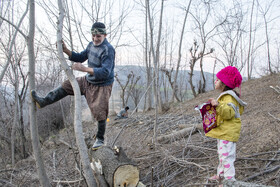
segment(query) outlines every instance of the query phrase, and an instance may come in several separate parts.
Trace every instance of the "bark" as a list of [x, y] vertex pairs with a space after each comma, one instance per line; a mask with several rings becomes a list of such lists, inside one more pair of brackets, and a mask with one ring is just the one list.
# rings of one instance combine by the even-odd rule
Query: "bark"
[[155, 99], [157, 99], [158, 111], [161, 112], [162, 112], [163, 106], [162, 108], [162, 103], [160, 87], [159, 80], [159, 65], [160, 47], [161, 43], [162, 25], [163, 14], [164, 4], [164, 0], [162, 0], [161, 3], [160, 17], [158, 35], [156, 51], [155, 56], [155, 63], [154, 63], [156, 78], [155, 85], [157, 89], [157, 92], [153, 92], [157, 95], [155, 95]]
[[[200, 79], [199, 92], [197, 93], [205, 93], [206, 83], [206, 81], [203, 69], [203, 57], [201, 57], [200, 60], [200, 66], [202, 81]], [[204, 42], [202, 52], [200, 53], [204, 54], [205, 52], [206, 42], [205, 44]]]
[[271, 65], [272, 61], [271, 63], [270, 50], [270, 45], [269, 41], [270, 42], [268, 34], [268, 24], [266, 19], [264, 15], [265, 29], [266, 37], [267, 51], [268, 65], [268, 67], [270, 74], [273, 74], [273, 71]]
[[[14, 166], [15, 162], [15, 147], [16, 131], [17, 126], [18, 128], [19, 117], [18, 108], [19, 110], [19, 106], [18, 99], [19, 101], [18, 92], [19, 88], [18, 81], [15, 81], [15, 98], [14, 112], [12, 129], [11, 134], [11, 148], [12, 162], [12, 166]], [[15, 65], [14, 70], [13, 68], [15, 76], [15, 80], [18, 78], [17, 65]]]
[[[38, 131], [36, 112], [36, 106], [34, 101], [30, 103], [29, 111], [30, 117], [30, 126], [32, 143], [33, 151], [36, 163], [39, 179], [41, 186], [47, 187], [51, 186], [47, 175], [45, 169], [44, 164], [41, 153], [41, 148], [39, 140]], [[29, 3], [30, 8], [29, 11], [29, 26], [28, 45], [29, 67], [29, 75], [30, 89], [35, 89], [35, 63], [34, 44], [35, 22], [35, 4], [34, 0], [30, 0]], [[30, 96], [30, 100], [32, 101], [32, 99]]]
[[186, 11], [184, 19], [183, 26], [181, 33], [179, 45], [178, 56], [177, 66], [176, 70], [173, 84], [175, 85], [171, 87], [173, 88], [172, 102], [174, 100], [174, 96], [178, 102], [180, 101], [178, 97], [176, 92], [177, 92], [178, 89], [176, 89], [177, 87], [177, 79], [179, 72], [180, 65], [181, 61], [181, 56], [182, 56], [181, 54], [183, 38], [185, 29], [186, 22], [190, 7], [192, 0], [190, 0], [188, 6], [187, 10]]
[[189, 80], [189, 81], [194, 98], [195, 96], [196, 98], [197, 94], [195, 90], [195, 86], [193, 84], [192, 78], [194, 74], [193, 75], [195, 64], [200, 57], [198, 56], [200, 55], [197, 55], [198, 48], [197, 41], [194, 41], [194, 45], [193, 46], [190, 50], [191, 58], [189, 63], [190, 65]]
[[251, 68], [250, 64], [251, 50], [252, 33], [252, 31], [253, 17], [253, 13], [255, 0], [253, 0], [252, 5], [251, 11], [250, 22], [249, 38], [248, 50], [247, 63], [247, 73], [248, 79], [251, 79], [250, 66]]
[[152, 106], [152, 89], [150, 89], [150, 85], [152, 82], [152, 71], [150, 59], [150, 53], [148, 49], [149, 48], [148, 41], [148, 11], [146, 7], [145, 22], [145, 56], [146, 70], [147, 78], [146, 89], [148, 90], [147, 97], [147, 101], [145, 97], [145, 103], [144, 110], [150, 110]]
[[58, 0], [59, 14], [58, 26], [57, 31], [57, 46], [59, 58], [60, 61], [63, 69], [65, 72], [73, 88], [74, 92], [75, 107], [74, 120], [74, 127], [77, 145], [78, 146], [80, 155], [86, 180], [88, 186], [93, 187], [97, 186], [95, 181], [93, 177], [93, 173], [91, 169], [90, 164], [89, 158], [87, 152], [87, 147], [84, 138], [82, 126], [81, 105], [81, 94], [79, 86], [65, 59], [63, 54], [62, 43], [62, 33], [63, 27], [64, 11], [63, 2], [60, 0]]
[[127, 157], [127, 156], [124, 151], [121, 147], [119, 148], [116, 147], [113, 149], [107, 146], [103, 146], [95, 151], [91, 151], [93, 162], [99, 162], [102, 166], [102, 171], [104, 175], [106, 181], [111, 187], [116, 186], [123, 186], [132, 187], [137, 185], [139, 181], [139, 170], [135, 163]]
[[[162, 110], [161, 105], [159, 102], [158, 96], [160, 96], [160, 93], [158, 87], [158, 66], [157, 55], [154, 49], [153, 34], [153, 27], [151, 14], [150, 9], [150, 5], [149, 0], [147, 0], [145, 1], [146, 5], [146, 10], [148, 15], [148, 19], [150, 31], [151, 50], [152, 52], [154, 68], [154, 72], [153, 76], [155, 80], [154, 83], [154, 91], [155, 109], [155, 122], [154, 127], [153, 143], [157, 143], [155, 142], [157, 135], [158, 115], [159, 109], [160, 111]], [[163, 0], [162, 0], [161, 9], [161, 18], [159, 19], [162, 19], [163, 5]], [[160, 27], [161, 25], [161, 20], [160, 22]], [[160, 42], [160, 40], [157, 41]], [[161, 31], [160, 28], [159, 30]]]

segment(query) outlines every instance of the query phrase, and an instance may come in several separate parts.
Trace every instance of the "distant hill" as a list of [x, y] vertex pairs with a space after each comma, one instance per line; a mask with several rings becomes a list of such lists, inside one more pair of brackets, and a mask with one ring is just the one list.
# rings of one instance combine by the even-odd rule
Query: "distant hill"
[[[116, 75], [116, 72], [120, 79], [125, 81], [127, 79], [127, 75], [132, 72], [137, 76], [141, 76], [140, 83], [146, 83], [146, 67], [140, 66], [128, 65], [126, 66], [116, 66], [115, 69], [115, 73]], [[206, 91], [213, 90], [213, 75], [212, 73], [204, 72], [206, 79], [207, 84], [206, 85]], [[178, 80], [182, 80], [187, 83], [188, 87], [190, 86], [189, 81], [189, 70], [180, 70], [179, 73]], [[194, 71], [193, 80], [194, 85], [198, 85], [198, 84], [201, 79], [201, 72], [199, 71]], [[162, 72], [160, 71], [159, 77], [160, 81], [162, 81], [162, 77], [166, 77], [166, 75]], [[114, 87], [118, 87], [119, 85], [115, 83], [114, 86]], [[173, 72], [173, 77], [175, 74], [175, 69]]]
[[[140, 66], [129, 65], [127, 66], [116, 66], [115, 69], [115, 73], [123, 84], [126, 82], [128, 74], [132, 72], [134, 73], [135, 77], [141, 76], [140, 77], [142, 78], [138, 81], [138, 85], [140, 85], [143, 89], [143, 93], [145, 92], [147, 80], [146, 77], [146, 67]], [[178, 85], [183, 89], [184, 89], [186, 94], [188, 94], [187, 99], [192, 98], [192, 94], [189, 81], [189, 70], [181, 70], [179, 71], [178, 80]], [[121, 106], [120, 93], [120, 87], [119, 83], [115, 80], [113, 90], [113, 96], [111, 99], [111, 105], [112, 107], [112, 102], [114, 102], [114, 107], [112, 108], [120, 108]], [[162, 91], [164, 87], [162, 83], [163, 81], [167, 81], [166, 85], [169, 89], [168, 94], [170, 98], [172, 94], [172, 90], [170, 84], [167, 79], [167, 77], [161, 70], [159, 73], [159, 82], [161, 86]], [[206, 91], [213, 90], [213, 75], [212, 73], [204, 72], [206, 79]], [[194, 71], [193, 80], [193, 85], [194, 83], [196, 90], [198, 87], [200, 79], [201, 80], [202, 80], [200, 71]], [[135, 107], [133, 103], [130, 100], [128, 104], [132, 109]], [[144, 106], [142, 102], [139, 107], [141, 110], [143, 106]], [[174, 70], [172, 75], [174, 79], [175, 74]]]

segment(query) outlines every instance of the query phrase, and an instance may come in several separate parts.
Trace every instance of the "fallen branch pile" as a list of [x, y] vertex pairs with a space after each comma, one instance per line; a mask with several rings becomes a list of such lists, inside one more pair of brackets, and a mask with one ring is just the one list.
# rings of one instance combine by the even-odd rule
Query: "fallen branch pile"
[[[187, 115], [183, 113], [161, 115], [158, 120], [158, 135], [157, 139], [160, 144], [154, 145], [150, 144], [153, 133], [153, 128], [154, 122], [153, 115], [144, 115], [134, 116], [128, 119], [112, 124], [114, 129], [121, 128], [124, 123], [129, 123], [128, 127], [124, 129], [116, 144], [120, 145], [126, 149], [127, 154], [137, 162], [139, 166], [141, 175], [141, 180], [145, 185], [164, 186], [191, 186], [195, 184], [206, 184], [211, 185], [207, 179], [216, 173], [216, 169], [218, 161], [217, 159], [216, 140], [205, 137], [204, 133], [201, 129], [196, 128], [200, 120], [199, 115]], [[269, 185], [277, 183], [280, 177], [279, 161], [280, 157], [279, 151], [272, 151], [265, 153], [258, 153], [247, 156], [237, 158], [236, 165], [237, 180]], [[116, 131], [111, 133], [116, 135]]]

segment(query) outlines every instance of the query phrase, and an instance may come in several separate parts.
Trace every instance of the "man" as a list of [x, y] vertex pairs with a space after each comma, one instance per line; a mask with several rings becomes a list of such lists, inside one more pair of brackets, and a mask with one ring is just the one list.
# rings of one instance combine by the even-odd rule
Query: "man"
[[[92, 25], [91, 31], [92, 35], [92, 42], [90, 42], [85, 50], [79, 53], [74, 52], [69, 50], [63, 42], [63, 52], [69, 56], [69, 60], [76, 62], [72, 65], [72, 69], [75, 70], [88, 73], [85, 76], [76, 78], [77, 81], [81, 90], [81, 94], [85, 96], [86, 100], [94, 118], [98, 121], [98, 130], [96, 136], [96, 140], [92, 148], [94, 150], [104, 145], [104, 137], [106, 125], [106, 120], [108, 115], [109, 109], [109, 99], [111, 94], [113, 82], [114, 82], [115, 51], [111, 44], [106, 39], [107, 34], [105, 25], [101, 22], [97, 22]], [[32, 97], [36, 103], [36, 105], [40, 108], [53, 103], [63, 98], [68, 95], [74, 95], [73, 89], [71, 85], [69, 79], [68, 81], [63, 82], [61, 86], [50, 92], [44, 97], [41, 97], [37, 95], [36, 91], [32, 90], [31, 93]], [[84, 66], [82, 63], [88, 59], [88, 67]]]
[[128, 118], [128, 112], [129, 108], [127, 105], [125, 108], [120, 111], [117, 115], [117, 118], [115, 119], [119, 119]]

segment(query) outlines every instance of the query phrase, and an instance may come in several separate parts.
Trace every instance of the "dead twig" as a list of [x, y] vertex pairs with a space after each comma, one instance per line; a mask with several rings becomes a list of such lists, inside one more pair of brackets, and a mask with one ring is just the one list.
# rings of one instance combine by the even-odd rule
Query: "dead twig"
[[255, 153], [246, 157], [247, 158], [252, 157], [259, 156], [267, 154], [272, 154], [270, 153], [275, 154], [276, 154], [280, 153], [280, 149], [279, 151], [273, 151], [263, 152]]
[[280, 87], [278, 86], [275, 87], [271, 86], [269, 87], [271, 88], [277, 92], [279, 95], [280, 93]]
[[277, 166], [269, 168], [266, 170], [262, 172], [257, 173], [251, 176], [244, 179], [243, 180], [243, 181], [247, 181], [255, 178], [261, 175], [262, 175], [273, 172], [274, 171], [280, 168], [280, 165], [277, 165]]
[[58, 183], [66, 183], [67, 184], [80, 182], [84, 180], [84, 179], [81, 178], [81, 179], [70, 181], [54, 180], [51, 182]]
[[237, 160], [248, 160], [261, 161], [280, 161], [280, 159], [268, 159], [254, 158], [248, 158], [242, 157], [244, 158], [237, 158]]
[[280, 121], [280, 119], [276, 117], [269, 112], [268, 113], [269, 115], [275, 119], [279, 121]]
[[170, 160], [174, 161], [180, 165], [194, 165], [198, 167], [204, 171], [207, 170], [205, 168], [198, 164], [194, 162], [190, 162], [186, 160], [180, 159], [177, 158], [173, 156], [169, 156]]

